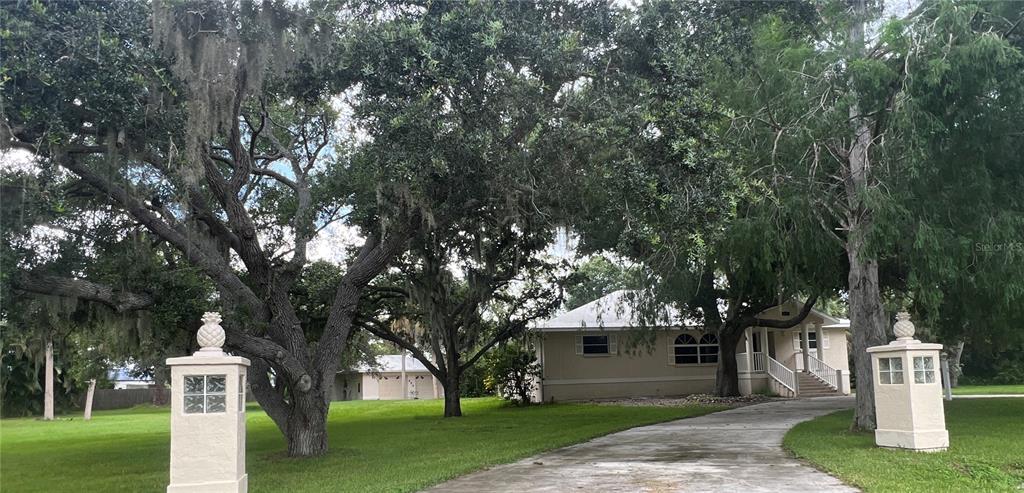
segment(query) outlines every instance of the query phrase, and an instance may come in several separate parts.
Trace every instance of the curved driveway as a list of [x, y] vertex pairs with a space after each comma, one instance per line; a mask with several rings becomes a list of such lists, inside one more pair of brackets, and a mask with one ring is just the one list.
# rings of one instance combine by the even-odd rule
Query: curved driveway
[[824, 473], [791, 458], [781, 447], [782, 439], [787, 430], [799, 422], [838, 410], [853, 407], [853, 397], [828, 397], [822, 398], [773, 401], [734, 409], [703, 416], [630, 429], [512, 463], [473, 473], [438, 485], [427, 491], [451, 493], [510, 492], [632, 492], [779, 491], [852, 492], [857, 490]]

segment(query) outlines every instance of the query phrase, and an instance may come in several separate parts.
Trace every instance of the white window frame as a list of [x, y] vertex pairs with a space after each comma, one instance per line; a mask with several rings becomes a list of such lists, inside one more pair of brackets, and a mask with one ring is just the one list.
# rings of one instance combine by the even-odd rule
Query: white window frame
[[879, 358], [878, 363], [878, 377], [880, 385], [902, 385], [906, 383], [904, 375], [903, 361], [901, 357], [893, 358]]

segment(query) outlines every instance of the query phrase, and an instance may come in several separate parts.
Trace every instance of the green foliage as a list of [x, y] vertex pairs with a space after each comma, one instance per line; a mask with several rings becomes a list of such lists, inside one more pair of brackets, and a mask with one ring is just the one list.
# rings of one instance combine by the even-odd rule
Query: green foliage
[[967, 384], [1012, 385], [1024, 384], [1024, 345], [1011, 345], [1007, 347], [994, 348], [987, 346], [983, 346], [972, 351], [965, 349], [962, 364], [964, 374], [961, 378], [961, 382]]
[[598, 72], [568, 102], [582, 112], [574, 129], [573, 148], [580, 151], [573, 161], [579, 169], [588, 170], [575, 179], [580, 191], [573, 198], [572, 228], [580, 235], [579, 251], [586, 254], [610, 250], [626, 258], [644, 262], [657, 272], [673, 262], [683, 262], [701, 254], [723, 219], [730, 213], [737, 176], [729, 165], [714, 129], [721, 121], [713, 100], [702, 85], [697, 40], [688, 35], [694, 28], [686, 10], [671, 2], [650, 2], [620, 13], [619, 27], [610, 37], [609, 44], [616, 48], [608, 52]]
[[473, 365], [464, 371], [460, 385], [460, 395], [464, 397], [483, 397], [495, 394], [486, 384], [487, 370], [484, 365]]
[[883, 265], [889, 273], [887, 283], [908, 293], [918, 317], [934, 327], [937, 336], [945, 341], [967, 340], [966, 359], [974, 353], [980, 362], [1002, 347], [1020, 345], [1024, 333], [1017, 328], [1024, 313], [1024, 256], [1018, 233], [1024, 229], [1024, 202], [1019, 191], [1024, 188], [1024, 169], [1021, 165], [1024, 143], [1018, 138], [1020, 113], [1024, 112], [1024, 43], [1006, 27], [1024, 18], [1024, 11], [996, 3], [936, 2], [909, 25], [906, 32], [912, 47], [904, 70], [909, 73], [891, 121], [897, 149], [907, 171], [886, 178], [899, 204], [882, 210], [888, 233], [895, 240], [893, 260]]
[[494, 391], [504, 399], [518, 405], [526, 405], [530, 404], [533, 392], [537, 390], [535, 382], [541, 376], [541, 368], [534, 352], [520, 343], [508, 343], [490, 352], [486, 357], [484, 364], [486, 371], [485, 385], [488, 389]]
[[617, 262], [604, 255], [597, 255], [589, 258], [576, 267], [573, 272], [565, 281], [566, 299], [565, 307], [570, 310], [600, 298], [614, 291], [621, 290], [634, 290], [642, 288], [643, 282], [641, 267], [636, 265], [626, 265], [622, 262]]

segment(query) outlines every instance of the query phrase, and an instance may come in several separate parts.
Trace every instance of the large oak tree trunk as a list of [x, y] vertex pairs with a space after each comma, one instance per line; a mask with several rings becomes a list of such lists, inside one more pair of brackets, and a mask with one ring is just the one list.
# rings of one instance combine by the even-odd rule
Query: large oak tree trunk
[[736, 396], [740, 396], [740, 391], [738, 383], [738, 368], [736, 356], [736, 347], [743, 333], [743, 330], [734, 330], [729, 327], [719, 331], [719, 360], [716, 373], [715, 395], [723, 397]]
[[292, 457], [312, 457], [324, 455], [328, 451], [327, 416], [329, 408], [323, 397], [322, 383], [308, 392], [295, 396], [294, 404], [288, 417], [285, 433], [288, 449], [288, 455]]
[[444, 417], [462, 417], [461, 402], [461, 375], [454, 371], [450, 371], [444, 383], [444, 396], [445, 402], [444, 413]]

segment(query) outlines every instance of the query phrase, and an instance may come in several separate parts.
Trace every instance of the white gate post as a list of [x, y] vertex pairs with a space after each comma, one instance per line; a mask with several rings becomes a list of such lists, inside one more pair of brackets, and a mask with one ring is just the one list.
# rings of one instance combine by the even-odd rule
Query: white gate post
[[203, 316], [204, 325], [200, 328], [197, 339], [202, 348], [191, 356], [167, 359], [167, 363], [171, 368], [171, 421], [170, 482], [166, 492], [238, 493], [247, 491], [247, 476], [245, 468], [245, 392], [246, 370], [250, 363], [248, 359], [225, 354], [222, 350], [226, 335], [220, 325], [220, 314], [209, 312]]
[[875, 432], [876, 444], [881, 447], [900, 448], [921, 451], [942, 451], [948, 449], [949, 439], [945, 425], [939, 364], [939, 351], [943, 345], [922, 343], [912, 338], [915, 330], [908, 313], [900, 312], [893, 329], [897, 339], [887, 345], [870, 347], [866, 350], [871, 356], [877, 425]]

